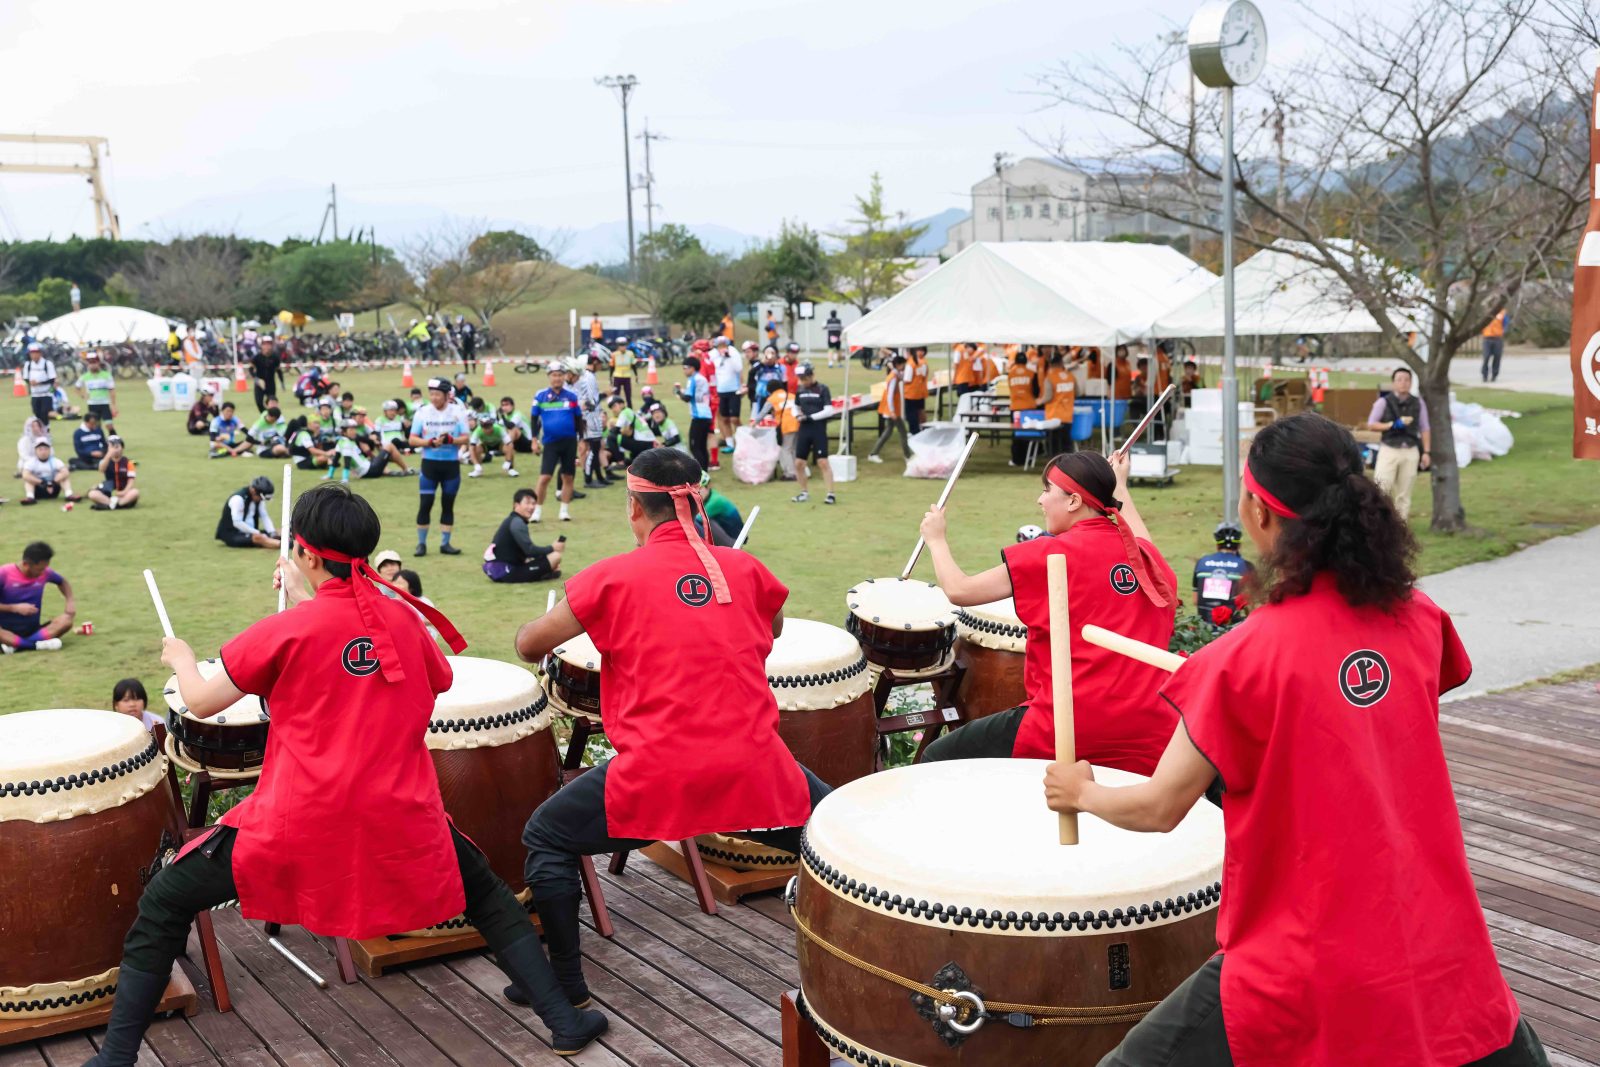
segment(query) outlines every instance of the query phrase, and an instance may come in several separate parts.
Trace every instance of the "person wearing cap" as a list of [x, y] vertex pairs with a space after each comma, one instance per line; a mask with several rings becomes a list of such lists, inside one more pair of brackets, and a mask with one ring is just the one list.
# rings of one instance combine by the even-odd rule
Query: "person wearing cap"
[[760, 353], [760, 359], [750, 369], [748, 385], [754, 419], [768, 396], [773, 390], [783, 388], [786, 377], [784, 369], [778, 361], [778, 353], [774, 347], [769, 346]]
[[878, 411], [883, 423], [883, 428], [867, 459], [873, 463], [881, 463], [880, 453], [892, 433], [898, 433], [902, 448], [907, 460], [911, 458], [905, 419], [905, 386], [909, 378], [906, 356], [897, 353], [892, 358], [886, 372], [884, 391], [880, 399]]
[[908, 432], [913, 435], [921, 431], [929, 390], [929, 374], [926, 347], [914, 347], [908, 350], [907, 377], [904, 384], [905, 415]]
[[843, 324], [836, 309], [830, 309], [828, 317], [824, 324], [824, 329], [828, 354], [828, 367], [834, 369], [841, 357], [843, 330]]
[[610, 377], [613, 390], [623, 396], [627, 404], [631, 407], [633, 403], [632, 389], [635, 365], [637, 358], [626, 336], [620, 336], [616, 340], [611, 356], [611, 368]]
[[459, 372], [454, 375], [453, 388], [453, 399], [463, 405], [470, 405], [474, 395], [473, 391], [468, 383], [468, 377], [464, 372]]
[[403, 409], [400, 399], [391, 398], [384, 401], [379, 417], [370, 421], [368, 427], [370, 440], [387, 455], [389, 468], [386, 473], [408, 476], [415, 473], [406, 463], [405, 454], [408, 449], [407, 423], [402, 413]]
[[68, 468], [75, 471], [90, 471], [98, 469], [100, 462], [106, 455], [107, 443], [107, 435], [98, 413], [91, 411], [85, 415], [81, 425], [73, 432], [73, 449], [75, 454], [68, 460]]
[[[734, 350], [728, 337], [719, 335], [714, 342], [714, 360], [715, 386], [718, 397], [718, 417], [722, 454], [732, 454], [735, 430], [740, 426], [741, 403], [745, 391], [743, 358]], [[747, 343], [747, 347], [753, 348], [753, 343]]]
[[280, 547], [278, 532], [274, 527], [268, 505], [274, 492], [274, 484], [265, 476], [257, 476], [246, 486], [234, 491], [226, 500], [214, 537], [228, 547], [239, 548], [255, 547], [276, 550]]
[[796, 437], [800, 424], [799, 410], [795, 402], [793, 393], [780, 383], [774, 383], [755, 416], [755, 421], [759, 424], [769, 417], [773, 418], [779, 445], [779, 469], [782, 480], [793, 480], [795, 476], [795, 463]]
[[80, 498], [72, 493], [68, 466], [54, 455], [51, 443], [46, 437], [35, 442], [34, 455], [22, 464], [21, 473], [24, 484], [24, 497], [20, 504], [27, 506], [32, 505], [41, 499], [63, 499], [67, 502], [75, 502]]
[[523, 488], [514, 491], [512, 511], [502, 522], [494, 535], [483, 566], [484, 573], [491, 581], [499, 583], [524, 583], [552, 579], [560, 576], [560, 565], [565, 546], [564, 539], [551, 546], [541, 546], [533, 543], [528, 525], [537, 505], [537, 497], [531, 489]]
[[353, 471], [358, 479], [377, 478], [383, 476], [390, 457], [388, 452], [376, 449], [363, 436], [361, 424], [353, 419], [346, 419], [340, 422], [340, 435], [333, 447], [334, 458], [332, 465], [324, 476], [324, 480], [331, 480], [335, 468], [340, 469], [340, 481], [347, 484]]
[[31, 407], [35, 417], [47, 422], [51, 418], [53, 409], [53, 395], [57, 380], [57, 370], [53, 362], [46, 357], [42, 345], [37, 342], [30, 342], [27, 347], [27, 359], [22, 368], [22, 377], [27, 384]]
[[691, 355], [684, 358], [683, 368], [685, 373], [685, 382], [675, 387], [675, 394], [686, 402], [689, 411], [690, 423], [689, 448], [691, 453], [704, 470], [710, 466], [709, 439], [713, 422], [710, 395], [710, 382], [701, 374], [702, 362], [697, 356]]
[[786, 381], [785, 387], [792, 395], [798, 387], [798, 366], [800, 362], [800, 345], [791, 341], [780, 359], [785, 373]]
[[85, 399], [87, 413], [96, 414], [108, 432], [114, 432], [114, 420], [117, 415], [115, 377], [98, 350], [90, 349], [84, 354], [85, 369], [77, 384], [78, 389]]
[[536, 488], [537, 501], [532, 516], [532, 522], [541, 522], [542, 508], [551, 479], [559, 474], [559, 521], [571, 521], [569, 505], [574, 495], [579, 425], [582, 414], [580, 401], [576, 393], [565, 387], [565, 372], [560, 363], [552, 363], [548, 370], [549, 386], [534, 396], [530, 419], [540, 434], [534, 448], [541, 456], [540, 476]]
[[1213, 534], [1217, 550], [1198, 559], [1193, 570], [1192, 586], [1196, 600], [1196, 612], [1203, 622], [1215, 628], [1225, 629], [1234, 624], [1242, 606], [1250, 601], [1255, 581], [1255, 567], [1239, 553], [1243, 534], [1236, 522], [1224, 521], [1216, 527]]
[[792, 499], [800, 504], [808, 501], [808, 464], [814, 463], [823, 476], [826, 493], [824, 503], [831, 506], [836, 503], [832, 473], [828, 458], [828, 439], [825, 421], [831, 413], [831, 396], [828, 387], [816, 380], [811, 363], [801, 363], [798, 369], [799, 386], [794, 395], [794, 403], [798, 413], [799, 425], [794, 438], [794, 470], [800, 491]]
[[744, 520], [736, 505], [712, 487], [710, 473], [702, 470], [698, 491], [703, 515], [694, 515], [695, 527], [703, 533], [709, 528], [712, 543], [719, 547], [732, 547], [739, 533], [743, 530]]
[[112, 435], [108, 438], [106, 455], [100, 460], [98, 468], [103, 480], [86, 494], [94, 510], [113, 510], [131, 508], [139, 500], [140, 490], [132, 484], [137, 475], [134, 463], [125, 456], [123, 437]]
[[561, 644], [586, 633], [600, 653], [606, 738], [618, 754], [569, 782], [532, 814], [523, 832], [527, 880], [558, 978], [574, 1001], [587, 994], [582, 970], [579, 919], [581, 857], [718, 832], [749, 836], [779, 849], [798, 850], [801, 828], [828, 788], [798, 764], [778, 734], [778, 709], [766, 676], [765, 659], [780, 632], [788, 589], [752, 553], [709, 546], [694, 527], [702, 469], [686, 451], [657, 447], [635, 460], [628, 470], [627, 521], [637, 548], [591, 564], [566, 580], [564, 601], [519, 629], [514, 647], [523, 661], [538, 662]]
[[254, 398], [258, 411], [265, 411], [268, 401], [287, 389], [282, 360], [271, 336], [262, 339], [260, 345], [249, 356]]
[[641, 453], [653, 447], [654, 439], [642, 414], [628, 407], [621, 396], [613, 394], [607, 401], [611, 425], [606, 439], [610, 456], [630, 463]]
[[[292, 555], [277, 563], [274, 584], [283, 588], [289, 607], [254, 624], [221, 646], [219, 672], [203, 679], [189, 645], [168, 637], [162, 654], [189, 715], [207, 719], [250, 693], [272, 709], [272, 740], [255, 791], [155, 873], [140, 898], [137, 918], [125, 938], [115, 1000], [93, 1067], [131, 1067], [197, 913], [236, 898], [245, 919], [303, 926], [326, 936], [360, 939], [433, 926], [462, 913], [487, 942], [499, 967], [531, 999], [559, 1054], [574, 1055], [607, 1028], [604, 1014], [577, 1009], [556, 977], [524, 909], [475, 844], [453, 828], [445, 812], [436, 771], [426, 743], [435, 700], [453, 684], [452, 665], [426, 630], [425, 620], [438, 628], [453, 653], [467, 646], [445, 615], [417, 600], [386, 598], [367, 560], [383, 535], [371, 505], [344, 485], [325, 482], [299, 495], [294, 511]], [[359, 788], [350, 786], [353, 769], [361, 771]]]
[[450, 543], [453, 527], [455, 498], [459, 490], [461, 480], [459, 449], [468, 437], [464, 409], [449, 403], [450, 382], [442, 378], [433, 378], [428, 381], [428, 404], [418, 410], [411, 423], [409, 441], [412, 447], [421, 450], [422, 461], [419, 482], [419, 502], [415, 556], [425, 556], [433, 506], [436, 495], [441, 497], [441, 554], [457, 556], [461, 552]]
[[609, 485], [601, 455], [600, 440], [604, 436], [605, 416], [601, 393], [596, 372], [601, 363], [597, 354], [591, 352], [583, 361], [574, 360], [569, 369], [568, 379], [580, 402], [582, 421], [578, 450], [578, 464], [582, 469], [586, 488], [603, 488]]

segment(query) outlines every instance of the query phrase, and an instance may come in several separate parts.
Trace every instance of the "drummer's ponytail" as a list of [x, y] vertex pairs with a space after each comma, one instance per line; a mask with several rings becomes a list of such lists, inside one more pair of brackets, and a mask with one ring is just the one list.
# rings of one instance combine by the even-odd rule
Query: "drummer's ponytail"
[[1367, 476], [1363, 454], [1348, 430], [1320, 415], [1307, 413], [1276, 421], [1258, 431], [1247, 460], [1249, 472], [1262, 487], [1297, 516], [1281, 519], [1282, 531], [1267, 561], [1271, 603], [1308, 592], [1317, 572], [1331, 572], [1344, 599], [1353, 605], [1390, 608], [1407, 597], [1416, 580], [1411, 564], [1417, 550], [1417, 542], [1385, 493]]

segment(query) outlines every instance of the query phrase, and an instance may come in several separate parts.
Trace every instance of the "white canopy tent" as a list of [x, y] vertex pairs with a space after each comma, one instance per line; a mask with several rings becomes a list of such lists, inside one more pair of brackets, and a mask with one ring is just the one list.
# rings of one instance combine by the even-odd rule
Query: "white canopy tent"
[[168, 337], [168, 321], [161, 316], [138, 309], [119, 306], [96, 306], [62, 316], [42, 323], [31, 332], [36, 338], [80, 345], [137, 341], [162, 341]]
[[1217, 277], [1168, 245], [1091, 242], [979, 242], [844, 329], [848, 344], [877, 347], [960, 343], [970, 341], [1028, 344], [1075, 344], [1107, 347], [1151, 336], [1152, 324], [1162, 315], [1208, 290]]

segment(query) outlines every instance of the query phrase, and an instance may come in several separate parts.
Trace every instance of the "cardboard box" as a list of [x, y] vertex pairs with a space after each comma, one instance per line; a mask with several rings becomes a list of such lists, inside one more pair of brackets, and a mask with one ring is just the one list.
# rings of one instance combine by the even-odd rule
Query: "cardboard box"
[[1326, 389], [1320, 412], [1331, 420], [1348, 427], [1364, 427], [1373, 404], [1378, 398], [1378, 391], [1375, 387]]

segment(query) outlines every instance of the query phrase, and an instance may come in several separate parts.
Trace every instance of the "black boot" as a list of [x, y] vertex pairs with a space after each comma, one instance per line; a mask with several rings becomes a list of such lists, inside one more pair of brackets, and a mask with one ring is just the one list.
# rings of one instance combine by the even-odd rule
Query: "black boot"
[[132, 1067], [136, 1063], [143, 1036], [152, 1021], [158, 1005], [170, 979], [170, 974], [155, 975], [134, 970], [124, 965], [119, 970], [111, 1017], [98, 1054], [87, 1062], [83, 1067]]
[[[528, 936], [497, 952], [499, 966], [514, 981], [507, 991], [508, 998], [518, 1003], [530, 1003], [552, 1034], [552, 1048], [558, 1055], [571, 1056], [579, 1052], [608, 1028], [608, 1018], [600, 1012], [575, 1008], [569, 1001], [536, 936]], [[510, 997], [513, 990], [525, 995], [525, 1001]]]
[[[583, 977], [581, 962], [579, 914], [581, 894], [572, 894], [538, 902], [535, 909], [539, 917], [551, 966], [569, 1001], [576, 1007], [587, 1007], [592, 999]], [[527, 1004], [528, 1000], [518, 998], [519, 991], [514, 984], [505, 989], [505, 997], [514, 1003]]]

